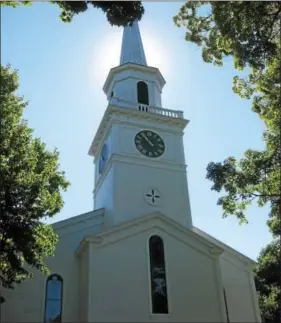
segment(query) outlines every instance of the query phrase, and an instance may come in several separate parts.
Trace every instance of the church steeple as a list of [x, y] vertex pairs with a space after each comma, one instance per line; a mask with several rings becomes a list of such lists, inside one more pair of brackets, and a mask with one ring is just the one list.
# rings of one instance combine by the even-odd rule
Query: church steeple
[[[123, 33], [122, 46], [120, 60], [120, 65], [111, 69], [104, 85], [103, 89], [109, 102], [114, 105], [124, 107], [125, 101], [131, 106], [133, 105], [136, 109], [143, 109], [148, 111], [148, 106], [155, 107], [162, 107], [161, 98], [162, 89], [165, 84], [165, 80], [160, 72], [157, 68], [149, 66], [147, 64], [139, 28], [137, 21], [134, 21], [132, 26], [125, 26]], [[145, 107], [141, 106], [139, 105], [145, 105]]]
[[108, 105], [89, 151], [90, 155], [94, 157], [95, 171], [94, 209], [106, 208], [105, 225], [110, 227], [142, 216], [154, 212], [160, 212], [186, 227], [192, 228], [192, 224], [187, 183], [183, 142], [182, 138], [183, 130], [189, 121], [183, 118], [183, 112], [162, 107], [161, 96], [165, 81], [162, 75], [158, 69], [147, 65], [138, 23], [134, 22], [131, 26], [124, 27], [120, 64], [110, 70], [103, 88], [108, 100]]
[[122, 46], [120, 60], [120, 65], [127, 63], [133, 63], [141, 65], [147, 65], [145, 54], [139, 29], [138, 22], [134, 21], [132, 25], [133, 26], [126, 26], [124, 29], [122, 42]]

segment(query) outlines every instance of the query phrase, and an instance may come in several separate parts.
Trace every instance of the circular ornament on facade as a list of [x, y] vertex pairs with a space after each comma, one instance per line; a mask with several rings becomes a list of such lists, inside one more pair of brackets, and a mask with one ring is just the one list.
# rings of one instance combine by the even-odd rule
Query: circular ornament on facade
[[145, 198], [147, 202], [151, 205], [153, 205], [155, 206], [160, 204], [161, 202], [161, 196], [158, 190], [154, 189], [149, 189], [149, 191], [145, 193]]

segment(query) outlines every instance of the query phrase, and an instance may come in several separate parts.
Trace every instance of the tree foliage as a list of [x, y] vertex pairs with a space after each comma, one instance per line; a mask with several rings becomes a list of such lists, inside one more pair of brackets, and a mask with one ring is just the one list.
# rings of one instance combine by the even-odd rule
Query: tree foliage
[[255, 1], [248, 3], [241, 1], [189, 1], [181, 7], [179, 14], [174, 17], [174, 21], [177, 26], [184, 26], [187, 28], [186, 35], [186, 40], [194, 43], [202, 47], [202, 55], [205, 62], [214, 63], [222, 66], [224, 57], [230, 55], [234, 57], [235, 67], [239, 69], [244, 68], [248, 63], [251, 67], [260, 68], [265, 68], [267, 60], [268, 62], [278, 54], [278, 48], [277, 41], [280, 40], [280, 30], [281, 4], [277, 1], [271, 1], [261, 2]]
[[[64, 22], [71, 22], [75, 15], [87, 11], [92, 5], [92, 7], [100, 9], [105, 13], [109, 23], [112, 25], [121, 26], [125, 26], [132, 23], [135, 20], [140, 20], [144, 13], [144, 9], [142, 3], [138, 1], [126, 1], [121, 2], [115, 1], [50, 1], [50, 2], [59, 6], [61, 10], [60, 18]], [[16, 7], [21, 3], [25, 5], [29, 5], [33, 2], [29, 1], [25, 1], [21, 2], [15, 1], [4, 1], [0, 4]]]
[[210, 163], [207, 168], [207, 178], [213, 182], [212, 189], [218, 192], [224, 191], [226, 195], [219, 198], [218, 204], [222, 206], [224, 216], [233, 215], [237, 216], [241, 222], [246, 222], [245, 210], [255, 199], [260, 207], [270, 203], [271, 209], [268, 223], [272, 232], [276, 235], [280, 235], [280, 162], [281, 158], [280, 145], [280, 78], [281, 64], [280, 37], [281, 3], [276, 1], [252, 2], [235, 1], [221, 2], [189, 2], [182, 6], [179, 13], [174, 19], [177, 26], [183, 26], [187, 27], [186, 39], [202, 47], [202, 56], [204, 61], [215, 65], [222, 66], [224, 57], [233, 56], [235, 68], [239, 70], [249, 67], [250, 71], [248, 77], [243, 79], [235, 76], [233, 82], [233, 91], [242, 97], [253, 100], [252, 110], [265, 122], [266, 130], [262, 136], [266, 146], [263, 151], [248, 149], [242, 159], [238, 161], [233, 157], [226, 158], [224, 162]]
[[248, 67], [250, 72], [244, 79], [236, 75], [233, 80], [233, 91], [243, 98], [252, 100], [252, 110], [264, 121], [266, 128], [263, 134], [263, 140], [266, 147], [262, 150], [246, 149], [243, 159], [237, 160], [231, 156], [226, 158], [223, 162], [212, 162], [208, 164], [206, 177], [213, 182], [212, 190], [225, 193], [218, 198], [218, 204], [222, 206], [224, 216], [235, 215], [241, 223], [247, 222], [245, 211], [250, 204], [255, 200], [260, 208], [266, 205], [270, 206], [268, 225], [275, 238], [260, 254], [258, 267], [255, 272], [255, 278], [258, 292], [262, 318], [264, 322], [275, 322], [280, 321], [281, 302], [281, 265], [280, 261], [281, 209], [281, 150], [280, 146], [281, 108], [281, 46], [280, 42], [281, 32], [281, 3], [277, 1], [251, 2], [236, 1], [208, 2], [198, 1], [188, 2], [182, 6], [178, 15], [174, 17], [175, 24], [186, 28], [186, 39], [202, 48], [202, 57], [205, 62], [212, 63], [217, 66], [222, 66], [225, 57], [232, 56], [235, 68], [240, 71]]
[[0, 87], [0, 194], [0, 283], [5, 288], [14, 288], [14, 284], [32, 276], [28, 270], [26, 264], [39, 270], [44, 273], [48, 273], [48, 269], [44, 263], [44, 257], [53, 255], [58, 238], [51, 225], [46, 225], [41, 221], [43, 217], [51, 217], [60, 211], [63, 205], [61, 190], [66, 190], [69, 184], [65, 178], [64, 172], [60, 171], [58, 162], [59, 154], [57, 150], [51, 152], [47, 150], [44, 143], [38, 138], [32, 138], [32, 130], [28, 126], [26, 121], [22, 118], [23, 110], [27, 105], [23, 98], [16, 95], [19, 85], [17, 72], [12, 70], [10, 66], [1, 66]]
[[262, 250], [258, 259], [259, 264], [255, 271], [255, 278], [256, 288], [259, 294], [259, 304], [261, 312], [262, 317], [264, 322], [272, 322], [272, 323], [281, 321], [281, 307], [280, 302], [281, 298], [280, 279], [281, 258], [280, 255], [280, 241], [275, 239], [273, 242], [268, 245]]

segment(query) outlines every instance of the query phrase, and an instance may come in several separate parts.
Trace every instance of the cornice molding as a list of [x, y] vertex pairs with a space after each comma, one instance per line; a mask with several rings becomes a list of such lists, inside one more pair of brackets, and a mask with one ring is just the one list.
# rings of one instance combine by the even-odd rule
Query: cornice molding
[[[95, 234], [91, 236], [86, 236], [81, 242], [77, 249], [76, 254], [78, 256], [83, 252], [89, 243], [95, 244], [100, 246], [104, 245], [103, 242], [107, 245], [106, 238], [122, 231], [128, 230], [133, 227], [139, 227], [139, 232], [147, 231], [148, 229], [155, 228], [163, 231], [177, 239], [189, 245], [199, 251], [213, 258], [216, 258], [221, 255], [224, 251], [223, 249], [213, 244], [213, 243], [189, 229], [182, 226], [176, 222], [159, 212], [155, 212], [150, 214], [140, 217], [134, 220], [123, 223], [107, 231]], [[185, 236], [190, 237], [207, 247], [205, 251], [200, 247], [186, 241], [182, 238], [172, 233], [161, 225], [167, 225], [176, 229], [180, 232]], [[141, 225], [147, 222], [150, 222], [154, 220], [153, 224], [146, 228], [141, 227]], [[107, 243], [112, 243], [124, 238], [125, 237], [120, 237]], [[131, 234], [125, 236], [126, 239]]]
[[182, 130], [185, 128], [189, 121], [185, 119], [166, 116], [158, 114], [148, 112], [140, 111], [135, 108], [123, 108], [119, 106], [109, 104], [105, 112], [101, 122], [94, 138], [91, 144], [88, 154], [91, 156], [97, 156], [100, 149], [101, 143], [113, 121], [112, 118], [114, 116], [130, 116], [140, 120], [149, 120], [155, 123], [162, 124], [172, 124], [176, 126]]
[[213, 247], [209, 249], [209, 252], [214, 255], [221, 255], [223, 253], [223, 249], [217, 247]]
[[115, 75], [116, 74], [127, 70], [138, 71], [156, 75], [159, 82], [159, 84], [162, 89], [166, 82], [164, 78], [158, 68], [142, 65], [131, 63], [126, 63], [110, 69], [109, 73], [103, 87], [103, 91], [106, 93], [108, 92], [110, 85]]
[[220, 247], [226, 250], [224, 254], [224, 258], [229, 261], [233, 263], [233, 257], [239, 260], [242, 265], [243, 263], [243, 266], [248, 268], [248, 266], [255, 266], [257, 263], [253, 260], [234, 249], [220, 241], [203, 231], [198, 228], [194, 227], [193, 228], [194, 232], [195, 232], [203, 237], [205, 237]]
[[57, 222], [51, 224], [56, 231], [61, 231], [61, 230], [75, 226], [79, 223], [80, 223], [91, 220], [94, 218], [97, 219], [104, 216], [105, 209], [104, 208], [100, 208], [100, 209], [90, 211], [86, 213], [81, 214], [61, 221]]
[[78, 247], [75, 252], [75, 255], [78, 257], [82, 256], [81, 255], [86, 249], [89, 245], [90, 244], [98, 244], [102, 242], [102, 238], [98, 237], [89, 236], [85, 236], [81, 241]]

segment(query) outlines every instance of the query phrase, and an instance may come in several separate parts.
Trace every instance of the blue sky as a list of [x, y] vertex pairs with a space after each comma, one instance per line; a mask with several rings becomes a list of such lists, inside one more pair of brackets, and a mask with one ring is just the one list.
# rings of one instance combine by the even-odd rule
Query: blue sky
[[[59, 18], [60, 9], [56, 6], [48, 3], [33, 3], [31, 7], [2, 8], [2, 37], [1, 64], [9, 63], [20, 72], [20, 92], [29, 102], [29, 106], [24, 113], [30, 127], [34, 129], [34, 135], [41, 138], [47, 145], [48, 149], [58, 148], [60, 152], [60, 164], [72, 186], [63, 195], [65, 203], [63, 210], [48, 223], [59, 221], [92, 210], [94, 204], [92, 195], [94, 174], [92, 158], [87, 153], [94, 135], [107, 105], [107, 101], [102, 89], [103, 84], [110, 68], [118, 65], [121, 45], [122, 28], [111, 27], [100, 10], [92, 9], [75, 17], [71, 24], [63, 24]], [[181, 6], [181, 2], [144, 2], [146, 13], [139, 25], [146, 53], [148, 64], [159, 68], [167, 82], [163, 90], [162, 101], [164, 108], [184, 111], [185, 118], [191, 120], [185, 132], [184, 138], [193, 223], [194, 225], [255, 260], [261, 248], [272, 239], [266, 225], [269, 209], [252, 206], [247, 213], [249, 224], [240, 226], [234, 216], [222, 220], [222, 210], [216, 203], [219, 195], [210, 190], [211, 184], [205, 177], [207, 164], [211, 161], [219, 162], [231, 155], [239, 159], [247, 148], [262, 149], [263, 145], [261, 138], [264, 125], [251, 110], [251, 102], [241, 99], [232, 92], [232, 77], [237, 74], [233, 67], [232, 59], [228, 59], [223, 68], [215, 67], [202, 61], [200, 48], [184, 41], [185, 31], [175, 26], [172, 19]]]

